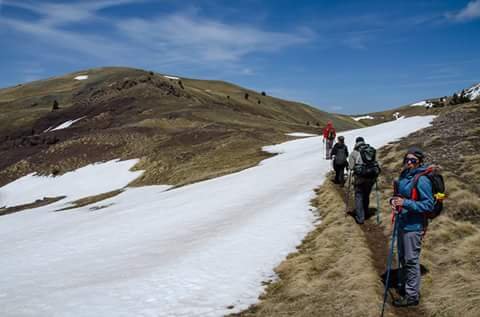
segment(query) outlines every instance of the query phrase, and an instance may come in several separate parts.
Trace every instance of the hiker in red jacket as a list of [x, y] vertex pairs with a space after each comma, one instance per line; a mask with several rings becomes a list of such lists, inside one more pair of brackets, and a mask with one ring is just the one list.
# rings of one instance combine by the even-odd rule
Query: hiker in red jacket
[[336, 133], [335, 129], [331, 120], [327, 121], [327, 125], [323, 130], [323, 141], [326, 145], [326, 151], [325, 155], [326, 159], [331, 159], [331, 152], [335, 138], [336, 138]]

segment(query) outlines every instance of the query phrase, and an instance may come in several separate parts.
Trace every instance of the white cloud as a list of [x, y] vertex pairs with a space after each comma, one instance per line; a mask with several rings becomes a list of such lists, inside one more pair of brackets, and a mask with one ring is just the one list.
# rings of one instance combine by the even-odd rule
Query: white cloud
[[198, 60], [202, 62], [215, 61], [236, 61], [253, 52], [274, 52], [290, 46], [305, 44], [312, 39], [313, 33], [309, 31], [303, 31], [288, 33], [266, 31], [248, 26], [234, 25], [199, 17], [195, 15], [174, 14], [151, 20], [137, 19], [131, 19], [119, 22], [116, 26], [133, 41], [152, 49], [169, 53], [173, 52], [185, 58]]
[[75, 3], [43, 3], [21, 2], [9, 0], [5, 0], [3, 5], [23, 9], [37, 14], [41, 16], [40, 23], [44, 25], [53, 26], [57, 26], [65, 24], [97, 19], [96, 13], [100, 10], [111, 7], [132, 3], [137, 3], [140, 1], [128, 0], [112, 0], [90, 1], [86, 1]]
[[447, 17], [451, 20], [459, 22], [464, 22], [472, 20], [478, 18], [480, 18], [480, 0], [473, 0], [475, 1], [470, 1], [465, 8], [464, 8], [458, 12], [454, 13], [450, 12], [451, 13], [447, 13]]
[[255, 73], [253, 69], [246, 67], [242, 69], [241, 72], [242, 75], [254, 75]]
[[[256, 27], [229, 23], [199, 16], [197, 10], [182, 10], [182, 13], [175, 13], [158, 16], [150, 19], [105, 17], [100, 10], [115, 6], [139, 2], [131, 0], [121, 0], [83, 1], [70, 4], [52, 3], [15, 2], [7, 0], [3, 4], [26, 10], [38, 15], [37, 19], [4, 18], [0, 20], [0, 27], [6, 26], [11, 30], [29, 36], [35, 41], [45, 43], [49, 54], [64, 54], [80, 58], [84, 56], [94, 58], [99, 64], [109, 64], [160, 67], [175, 65], [216, 68], [220, 62], [223, 67], [232, 67], [240, 69], [246, 69], [244, 62], [249, 54], [258, 53], [274, 53], [286, 48], [304, 44], [313, 40], [314, 33], [306, 28], [287, 32], [275, 32]], [[102, 32], [84, 31], [80, 29], [64, 28], [75, 23], [86, 23], [101, 25]], [[38, 58], [42, 58], [40, 53]]]

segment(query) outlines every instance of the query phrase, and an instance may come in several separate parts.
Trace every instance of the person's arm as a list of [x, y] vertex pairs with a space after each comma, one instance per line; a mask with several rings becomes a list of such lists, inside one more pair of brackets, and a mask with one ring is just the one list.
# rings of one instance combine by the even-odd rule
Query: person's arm
[[336, 143], [331, 151], [331, 156], [335, 156], [338, 150], [338, 147]]
[[404, 199], [403, 204], [403, 208], [411, 212], [427, 212], [432, 211], [434, 204], [434, 199], [432, 193], [432, 186], [430, 180], [425, 176], [422, 176], [418, 179], [417, 188], [419, 199], [420, 200]]
[[353, 170], [355, 163], [356, 160], [355, 157], [356, 152], [354, 150], [348, 158], [348, 166], [350, 170]]

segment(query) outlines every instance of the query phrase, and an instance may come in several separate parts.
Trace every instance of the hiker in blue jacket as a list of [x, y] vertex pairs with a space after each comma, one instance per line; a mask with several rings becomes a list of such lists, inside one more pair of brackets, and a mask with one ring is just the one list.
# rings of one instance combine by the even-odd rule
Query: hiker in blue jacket
[[419, 176], [415, 192], [414, 185], [415, 176], [425, 171], [427, 167], [423, 165], [424, 158], [424, 154], [422, 150], [416, 147], [412, 147], [408, 151], [404, 158], [405, 169], [401, 173], [397, 183], [395, 196], [391, 198], [390, 202], [397, 211], [399, 224], [398, 229], [398, 252], [400, 260], [401, 270], [401, 282], [406, 295], [398, 299], [393, 302], [394, 305], [401, 307], [418, 305], [419, 301], [421, 273], [420, 268], [420, 255], [422, 239], [426, 224], [425, 213], [432, 211], [434, 204], [434, 199], [432, 193], [432, 185], [427, 176]]

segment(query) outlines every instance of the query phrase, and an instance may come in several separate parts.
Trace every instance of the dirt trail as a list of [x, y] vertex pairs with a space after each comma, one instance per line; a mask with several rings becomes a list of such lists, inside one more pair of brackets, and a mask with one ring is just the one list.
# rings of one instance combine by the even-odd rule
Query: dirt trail
[[[377, 225], [374, 217], [376, 210], [375, 208], [370, 208], [369, 213], [365, 222], [361, 227], [368, 246], [372, 254], [372, 261], [379, 278], [383, 281], [386, 273], [386, 265], [390, 244], [391, 235], [387, 236], [384, 232], [384, 226], [388, 226], [391, 227], [390, 224], [383, 224]], [[399, 296], [396, 290], [392, 288], [389, 292], [385, 309], [385, 316], [390, 316], [389, 311], [393, 316], [404, 317], [414, 317], [427, 316], [426, 311], [421, 303], [418, 307], [401, 308], [397, 308], [391, 305], [392, 295], [396, 298]], [[389, 283], [392, 287], [397, 284], [397, 266], [395, 258], [392, 264], [393, 271], [391, 271]], [[338, 189], [338, 194], [345, 198], [345, 194], [344, 190]], [[354, 202], [350, 201], [350, 210], [354, 210]], [[390, 218], [385, 217], [383, 221], [390, 221]], [[371, 205], [374, 204], [372, 200]]]

